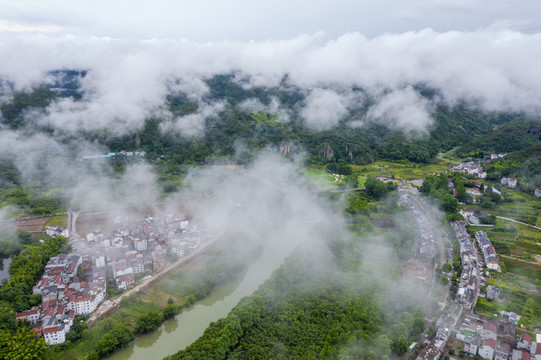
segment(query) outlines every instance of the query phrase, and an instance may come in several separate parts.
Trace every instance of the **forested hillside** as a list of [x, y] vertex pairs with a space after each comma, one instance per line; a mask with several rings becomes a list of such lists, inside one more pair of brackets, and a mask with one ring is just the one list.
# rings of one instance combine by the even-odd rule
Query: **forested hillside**
[[519, 178], [519, 187], [524, 191], [531, 193], [537, 188], [541, 188], [541, 143], [515, 152], [484, 166], [487, 173], [487, 179], [499, 181], [503, 176]]
[[[424, 330], [423, 309], [412, 291], [406, 287], [397, 287], [393, 266], [369, 267], [362, 261], [364, 251], [369, 251], [370, 245], [359, 243], [360, 239], [350, 241], [331, 237], [327, 245], [332, 251], [327, 259], [323, 260], [320, 245], [306, 244], [292, 256], [253, 294], [243, 299], [227, 316], [210, 325], [199, 339], [187, 348], [167, 359], [313, 359], [317, 358], [386, 359], [391, 353], [402, 354], [406, 352], [411, 340]], [[397, 298], [402, 299], [400, 304], [394, 303]]]
[[[11, 101], [1, 106], [3, 124], [14, 129], [30, 127], [53, 136], [62, 136], [62, 142], [84, 139], [104, 144], [112, 151], [143, 149], [150, 160], [158, 159], [172, 173], [178, 165], [206, 162], [218, 157], [230, 157], [239, 162], [249, 161], [251, 151], [271, 146], [280, 149], [285, 155], [308, 151], [309, 162], [320, 164], [331, 162], [343, 162], [357, 164], [365, 164], [378, 160], [407, 160], [419, 163], [428, 163], [440, 150], [447, 150], [455, 146], [466, 145], [467, 151], [483, 150], [506, 151], [516, 150], [533, 144], [537, 139], [533, 134], [525, 135], [531, 120], [525, 121], [522, 114], [486, 113], [465, 104], [459, 104], [451, 107], [442, 103], [436, 103], [432, 113], [433, 123], [426, 131], [402, 131], [365, 116], [371, 101], [359, 105], [340, 120], [337, 126], [327, 130], [314, 130], [307, 127], [301, 111], [306, 99], [305, 91], [288, 85], [286, 78], [280, 87], [272, 88], [255, 87], [247, 88], [240, 85], [233, 75], [214, 76], [206, 81], [210, 91], [199, 103], [187, 94], [174, 92], [167, 96], [164, 106], [174, 116], [173, 120], [157, 116], [147, 119], [143, 127], [139, 129], [130, 129], [125, 135], [119, 136], [107, 130], [91, 132], [83, 131], [68, 136], [61, 131], [33, 124], [29, 113], [47, 106], [56, 100], [58, 96], [71, 96], [80, 98], [81, 94], [77, 93], [77, 79], [84, 76], [86, 72], [56, 72], [54, 82], [29, 92], [15, 93]], [[185, 115], [196, 114], [204, 106], [221, 101], [224, 105], [206, 118], [202, 132], [194, 136], [182, 131], [163, 131], [169, 127], [175, 128]], [[279, 103], [280, 116], [263, 111], [248, 110], [244, 103], [249, 100], [267, 107], [273, 100]], [[57, 95], [51, 90], [59, 87], [65, 90]], [[422, 95], [431, 98], [430, 92], [419, 90]], [[248, 151], [239, 152], [239, 146]]]
[[539, 127], [541, 127], [541, 120], [534, 119], [519, 115], [506, 119], [512, 119], [505, 122], [503, 126], [495, 129], [495, 130], [470, 142], [457, 152], [469, 156], [476, 156], [491, 153], [507, 153], [524, 149], [536, 145], [541, 144], [541, 137], [539, 133]]

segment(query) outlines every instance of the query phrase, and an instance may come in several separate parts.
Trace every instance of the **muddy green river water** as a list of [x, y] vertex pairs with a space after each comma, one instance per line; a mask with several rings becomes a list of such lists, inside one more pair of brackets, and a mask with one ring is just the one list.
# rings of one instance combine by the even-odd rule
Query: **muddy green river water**
[[164, 323], [160, 329], [152, 333], [138, 337], [131, 345], [114, 353], [108, 360], [140, 360], [159, 359], [183, 349], [200, 337], [210, 322], [215, 321], [227, 315], [232, 308], [236, 305], [241, 298], [254, 292], [283, 262], [303, 240], [307, 238], [312, 227], [304, 225], [277, 231], [283, 235], [276, 234], [259, 259], [254, 262], [237, 280], [218, 289], [208, 296], [172, 319]]

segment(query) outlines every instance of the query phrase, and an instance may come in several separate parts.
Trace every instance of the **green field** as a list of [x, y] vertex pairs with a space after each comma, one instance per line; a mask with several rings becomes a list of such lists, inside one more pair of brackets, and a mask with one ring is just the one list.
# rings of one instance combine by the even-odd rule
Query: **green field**
[[435, 161], [429, 164], [420, 164], [412, 163], [407, 161], [395, 162], [377, 161], [368, 165], [351, 165], [357, 174], [364, 176], [386, 176], [404, 180], [409, 179], [421, 179], [428, 175], [433, 175], [444, 171], [449, 167], [443, 162], [435, 160]]
[[[494, 245], [499, 256], [502, 267], [503, 273], [492, 272], [492, 278], [487, 278], [487, 283], [500, 287], [502, 303], [492, 301], [480, 298], [474, 311], [488, 316], [501, 310], [512, 311], [522, 316], [520, 323], [530, 327], [541, 326], [541, 309], [538, 305], [541, 301], [541, 265], [533, 255], [541, 254], [541, 231], [525, 225], [502, 219], [497, 219], [494, 227], [469, 227], [473, 231], [484, 230]], [[484, 210], [493, 215], [505, 217], [534, 225], [539, 225], [541, 216], [540, 207], [541, 203], [538, 199], [514, 189], [502, 188], [502, 194], [506, 201], [487, 209], [477, 205], [467, 205], [466, 207]]]
[[343, 184], [343, 179], [344, 177], [340, 175], [330, 174], [323, 169], [314, 168], [310, 167], [311, 168], [304, 168], [300, 171], [317, 187], [322, 190], [331, 190], [336, 189]]
[[531, 280], [537, 280], [541, 279], [541, 266], [538, 266], [520, 261], [512, 259], [506, 258], [504, 260], [505, 268], [506, 272], [526, 277]]
[[67, 214], [65, 215], [56, 215], [51, 217], [44, 226], [45, 227], [52, 225], [67, 227], [67, 218], [68, 218]]
[[358, 176], [358, 187], [364, 187], [366, 182], [367, 178], [366, 176]]

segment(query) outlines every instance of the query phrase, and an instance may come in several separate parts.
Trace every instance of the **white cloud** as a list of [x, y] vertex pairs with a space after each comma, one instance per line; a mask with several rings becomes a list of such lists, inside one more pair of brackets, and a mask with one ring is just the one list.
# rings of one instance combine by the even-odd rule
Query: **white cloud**
[[337, 125], [341, 118], [347, 114], [347, 107], [344, 98], [343, 98], [335, 92], [327, 89], [313, 89], [306, 99], [306, 104], [301, 113], [305, 120], [308, 127], [318, 130], [325, 130]]
[[406, 130], [417, 130], [424, 131], [432, 123], [432, 119], [430, 115], [430, 106], [427, 100], [419, 95], [411, 86], [405, 87], [407, 88], [394, 90], [382, 96], [374, 106], [370, 108], [367, 114], [368, 118], [374, 120], [381, 121], [395, 127]]
[[[490, 28], [467, 32], [438, 32], [431, 30], [384, 35], [370, 39], [358, 33], [349, 33], [327, 42], [320, 34], [278, 41], [199, 43], [182, 40], [156, 40], [144, 41], [66, 36], [60, 37], [30, 34], [15, 36], [0, 35], [0, 77], [13, 81], [18, 89], [29, 87], [43, 79], [47, 71], [67, 68], [88, 70], [88, 75], [82, 80], [85, 102], [60, 101], [52, 106], [43, 121], [68, 130], [81, 128], [92, 129], [109, 126], [120, 132], [139, 127], [149, 115], [164, 112], [161, 107], [169, 91], [185, 91], [190, 99], [203, 99], [209, 91], [203, 80], [215, 74], [236, 73], [238, 78], [248, 79], [248, 86], [278, 86], [286, 74], [290, 84], [310, 93], [303, 113], [309, 125], [319, 129], [331, 128], [358, 99], [352, 101], [350, 87], [357, 87], [374, 98], [382, 98], [391, 89], [403, 89], [410, 85], [422, 84], [439, 90], [443, 99], [450, 103], [463, 99], [473, 101], [486, 110], [540, 111], [541, 71], [537, 59], [541, 58], [541, 33], [528, 34], [499, 28]], [[420, 128], [427, 123], [423, 116], [420, 123], [402, 122], [396, 125]], [[410, 109], [422, 109], [417, 98], [407, 95], [403, 100], [413, 100]], [[186, 124], [201, 124], [199, 119], [185, 118]]]
[[212, 116], [217, 116], [218, 113], [224, 109], [225, 103], [223, 102], [217, 102], [212, 104], [200, 103], [197, 112], [183, 116], [175, 118], [170, 121], [162, 123], [161, 127], [161, 131], [165, 133], [172, 131], [178, 132], [182, 135], [187, 136], [199, 136], [203, 134], [205, 129], [205, 120]]

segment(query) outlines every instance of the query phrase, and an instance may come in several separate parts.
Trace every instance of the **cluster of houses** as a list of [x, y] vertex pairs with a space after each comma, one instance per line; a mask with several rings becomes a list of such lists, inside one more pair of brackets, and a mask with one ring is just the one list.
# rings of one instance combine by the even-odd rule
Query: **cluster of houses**
[[419, 360], [429, 360], [440, 359], [451, 336], [462, 314], [462, 308], [459, 306], [453, 305], [448, 307], [440, 317], [437, 326], [436, 332], [434, 336], [427, 346], [420, 352], [416, 359]]
[[[206, 234], [205, 230], [199, 230], [186, 219], [182, 219], [171, 214], [162, 218], [149, 216], [139, 220], [132, 220], [116, 216], [113, 221], [117, 228], [109, 236], [98, 230], [85, 235], [86, 240], [79, 240], [85, 245], [80, 253], [62, 254], [50, 259], [39, 282], [33, 288], [33, 294], [41, 295], [42, 303], [28, 311], [17, 313], [17, 320], [26, 320], [34, 325], [33, 329], [38, 337], [43, 336], [48, 345], [63, 344], [76, 316], [89, 314], [95, 311], [106, 296], [108, 273], [107, 268], [111, 271], [113, 278], [112, 284], [121, 289], [128, 289], [134, 286], [137, 274], [151, 274], [161, 271], [165, 266], [167, 256], [182, 257], [185, 252], [198, 247], [201, 242], [201, 235]], [[49, 236], [68, 236], [67, 229], [57, 226], [49, 226], [45, 229]]]
[[483, 157], [483, 161], [488, 162], [493, 161], [491, 160], [496, 160], [504, 157], [507, 154], [492, 154], [488, 155], [484, 155]]
[[46, 233], [48, 236], [56, 238], [58, 236], [62, 236], [68, 238], [69, 236], [69, 232], [67, 228], [61, 226], [57, 226], [53, 225], [51, 226], [47, 226], [46, 229]]
[[532, 337], [525, 333], [516, 335], [516, 327], [514, 323], [506, 321], [499, 321], [472, 314], [466, 314], [461, 325], [456, 328], [456, 340], [462, 342], [463, 346], [461, 352], [466, 355], [474, 356], [479, 356], [484, 359], [491, 360], [506, 360], [510, 358], [514, 360], [530, 359], [541, 360], [541, 335], [537, 335], [536, 342], [532, 341]]
[[537, 334], [535, 341], [527, 333], [516, 334], [516, 326], [513, 322], [490, 319], [471, 313], [462, 314], [462, 308], [452, 304], [440, 318], [434, 338], [430, 342], [418, 355], [417, 360], [427, 360], [440, 359], [448, 342], [451, 338], [461, 343], [460, 352], [464, 355], [474, 357], [478, 356], [487, 360], [520, 360], [524, 359], [531, 360], [541, 360], [541, 334]]
[[506, 186], [509, 188], [516, 188], [518, 182], [516, 179], [505, 177], [504, 176], [501, 180], [501, 184]]
[[171, 214], [162, 218], [149, 216], [139, 220], [134, 220], [117, 216], [113, 219], [117, 229], [111, 234], [107, 235], [100, 231], [89, 232], [86, 236], [87, 243], [91, 248], [96, 268], [103, 268], [110, 266], [117, 289], [129, 289], [133, 287], [138, 274], [149, 274], [161, 271], [165, 266], [167, 254], [171, 254], [178, 258], [183, 257], [186, 251], [196, 248], [200, 245], [202, 232], [195, 225], [190, 226], [189, 220], [176, 217]]
[[489, 224], [488, 225], [482, 224], [480, 219], [483, 218], [490, 216], [490, 214], [483, 210], [469, 209], [461, 209], [458, 213], [463, 216], [465, 220], [469, 225], [480, 226], [494, 226]]
[[478, 178], [482, 179], [486, 178], [487, 175], [485, 171], [483, 171], [483, 166], [473, 161], [469, 161], [471, 162], [461, 163], [455, 166], [451, 167], [450, 171], [473, 175], [477, 177]]
[[33, 329], [37, 337], [43, 336], [47, 344], [51, 345], [64, 343], [68, 332], [73, 324], [74, 317], [78, 315], [85, 315], [93, 312], [104, 299], [106, 294], [106, 277], [104, 269], [93, 272], [93, 276], [81, 280], [77, 274], [79, 266], [83, 265], [83, 259], [79, 254], [73, 253], [69, 254], [61, 254], [51, 258], [45, 267], [43, 276], [33, 288], [33, 294], [41, 294], [42, 301], [40, 306], [35, 307], [28, 311], [16, 313], [17, 320], [26, 320], [34, 325]]
[[488, 269], [498, 271], [500, 271], [500, 267], [498, 258], [497, 258], [495, 249], [487, 235], [484, 231], [477, 231], [475, 235], [477, 243], [483, 254], [484, 261]]
[[475, 305], [476, 299], [480, 286], [484, 286], [485, 279], [480, 275], [481, 269], [477, 263], [477, 258], [473, 243], [466, 229], [464, 221], [455, 221], [450, 223], [459, 242], [460, 248], [460, 257], [463, 270], [458, 283], [458, 288], [456, 296], [456, 301], [466, 310], [472, 310]]

